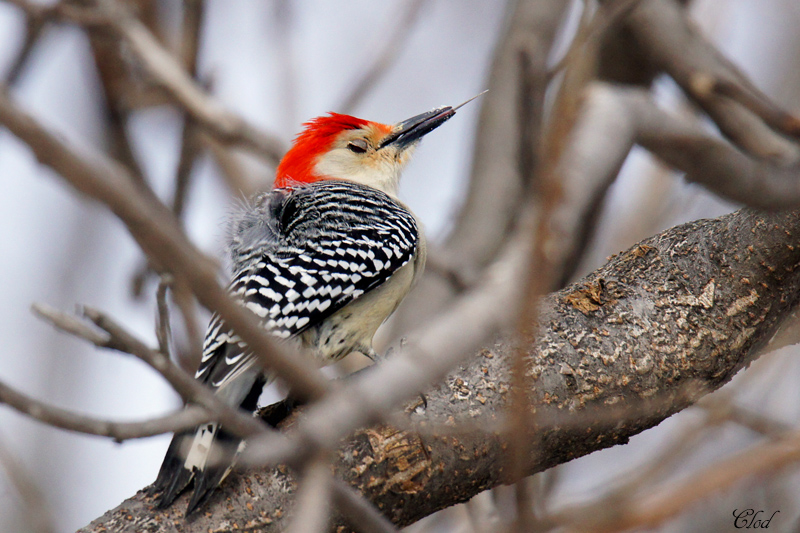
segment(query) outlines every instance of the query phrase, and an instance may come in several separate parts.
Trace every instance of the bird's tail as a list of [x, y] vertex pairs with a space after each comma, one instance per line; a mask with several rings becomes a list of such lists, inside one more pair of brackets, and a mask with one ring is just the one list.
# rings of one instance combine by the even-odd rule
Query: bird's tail
[[[156, 480], [151, 487], [151, 493], [161, 493], [157, 504], [160, 509], [170, 506], [183, 491], [194, 481], [194, 488], [186, 511], [187, 515], [204, 503], [232, 469], [242, 440], [226, 430], [216, 422], [210, 422], [201, 425], [194, 429], [175, 434], [169, 447]], [[256, 410], [258, 398], [265, 383], [264, 377], [258, 376], [250, 384], [249, 390], [239, 405], [244, 410], [251, 412]]]
[[173, 438], [153, 487], [153, 492], [161, 492], [157, 506], [161, 508], [168, 507], [188, 486], [194, 480], [194, 489], [186, 511], [187, 515], [203, 504], [232, 469], [241, 439], [224, 430], [216, 423], [207, 423], [197, 428], [193, 433], [189, 431], [177, 434]]

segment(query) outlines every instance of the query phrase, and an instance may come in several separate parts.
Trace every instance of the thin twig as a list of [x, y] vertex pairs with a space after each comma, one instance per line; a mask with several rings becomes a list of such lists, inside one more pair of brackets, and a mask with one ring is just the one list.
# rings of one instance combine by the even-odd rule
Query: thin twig
[[283, 143], [277, 138], [262, 131], [244, 118], [223, 107], [194, 82], [174, 57], [161, 45], [153, 34], [132, 14], [127, 6], [113, 0], [99, 0], [97, 8], [78, 7], [68, 3], [61, 2], [45, 7], [36, 5], [26, 0], [7, 0], [32, 15], [66, 21], [89, 27], [100, 26], [114, 30], [119, 38], [123, 40], [152, 77], [201, 124], [225, 143], [238, 145], [251, 150], [262, 157], [271, 165], [276, 166], [285, 151]]
[[169, 432], [185, 430], [214, 419], [207, 409], [197, 406], [192, 406], [164, 416], [138, 422], [117, 422], [104, 420], [72, 412], [37, 400], [13, 389], [4, 383], [0, 383], [0, 403], [5, 404], [20, 412], [48, 425], [75, 432], [112, 438], [116, 442], [153, 436]]
[[263, 183], [265, 187], [270, 184], [274, 176], [264, 177], [260, 180], [249, 176], [247, 171], [242, 163], [232, 151], [227, 148], [212, 136], [202, 131], [199, 135], [200, 142], [210, 153], [232, 195], [236, 197], [249, 197], [256, 192], [255, 183]]
[[759, 413], [734, 403], [732, 398], [715, 394], [704, 399], [696, 404], [699, 408], [703, 408], [711, 419], [721, 421], [730, 421], [759, 434], [773, 438], [781, 437], [787, 434], [794, 428], [790, 425], [775, 419], [763, 413]]
[[328, 382], [308, 355], [298, 351], [289, 352], [287, 347], [279, 347], [266, 333], [252, 313], [234, 301], [218, 283], [216, 264], [193, 246], [180, 229], [172, 213], [155, 198], [142, 192], [126, 169], [103, 155], [87, 148], [79, 151], [49, 132], [30, 116], [20, 110], [10, 99], [6, 91], [0, 88], [0, 122], [30, 146], [37, 158], [57, 171], [64, 180], [78, 191], [107, 205], [126, 225], [143, 250], [156, 262], [176, 277], [176, 283], [184, 283], [192, 290], [203, 305], [217, 312], [230, 327], [244, 340], [263, 366], [273, 371], [289, 385], [296, 397], [304, 399], [318, 398], [330, 387]]
[[188, 341], [188, 348], [186, 353], [180, 353], [176, 354], [180, 366], [189, 373], [193, 373], [198, 368], [202, 354], [202, 347], [204, 331], [200, 327], [196, 305], [196, 301], [192, 292], [183, 284], [177, 283], [172, 286], [171, 294], [174, 302], [180, 311], [185, 330], [185, 336]]
[[613, 516], [594, 516], [579, 522], [572, 522], [571, 518], [576, 518], [568, 511], [559, 514], [564, 517], [564, 522], [583, 532], [607, 532], [622, 531], [638, 528], [654, 528], [668, 519], [684, 511], [688, 506], [717, 492], [749, 478], [772, 474], [800, 460], [800, 432], [795, 431], [781, 439], [755, 446], [694, 474], [688, 479], [681, 482], [645, 495], [639, 495], [627, 501]]
[[596, 46], [608, 31], [612, 29], [624, 19], [642, 0], [608, 0], [596, 13], [592, 14], [592, 9], [585, 3], [582, 11], [580, 27], [583, 28], [582, 35], [574, 39], [564, 56], [550, 69], [549, 78], [553, 78], [573, 61], [576, 56], [582, 53], [587, 43], [591, 43], [590, 46]]
[[[343, 113], [351, 113], [396, 61], [406, 44], [425, 4], [425, 0], [412, 0], [401, 5], [402, 13], [392, 16], [393, 24], [391, 33], [381, 32], [378, 42], [379, 50], [373, 54], [372, 59], [360, 75], [355, 77], [355, 81], [337, 109]], [[366, 50], [373, 50], [378, 47], [365, 47]]]
[[157, 316], [156, 335], [159, 347], [159, 352], [166, 357], [170, 358], [170, 341], [172, 336], [170, 323], [169, 308], [167, 301], [167, 289], [172, 285], [173, 281], [169, 275], [163, 275], [158, 287], [156, 296], [157, 308]]
[[[783, 165], [797, 164], [800, 159], [800, 146], [785, 137], [783, 131], [777, 132], [756, 113], [736, 100], [728, 97], [708, 97], [707, 91], [696, 92], [698, 87], [703, 88], [704, 84], [697, 84], [698, 74], [740, 86], [748, 94], [760, 101], [769, 102], [768, 98], [737, 68], [691, 23], [684, 7], [673, 0], [651, 0], [639, 3], [626, 19], [625, 26], [633, 35], [639, 52], [650, 62], [671, 76], [682, 89], [698, 103], [730, 141], [744, 152], [760, 159], [774, 160]], [[600, 0], [601, 5], [617, 0]]]
[[75, 318], [51, 308], [39, 304], [34, 306], [35, 313], [63, 331], [79, 336], [101, 347], [107, 348], [133, 355], [147, 363], [165, 378], [185, 401], [200, 405], [206, 408], [220, 421], [224, 421], [228, 430], [241, 436], [259, 434], [267, 431], [267, 427], [244, 413], [232, 408], [224, 403], [207, 388], [187, 374], [166, 356], [149, 348], [111, 319], [98, 311], [85, 306], [83, 314], [108, 336], [99, 335], [89, 327], [77, 327]]
[[[517, 161], [521, 179], [537, 185], [538, 198], [534, 198], [539, 206], [534, 228], [529, 228], [534, 243], [527, 261], [519, 309], [515, 323], [517, 348], [514, 352], [511, 368], [511, 390], [509, 406], [509, 416], [512, 426], [508, 459], [509, 474], [515, 482], [516, 509], [517, 513], [514, 529], [521, 533], [529, 531], [534, 521], [532, 503], [527, 484], [523, 478], [524, 466], [528, 460], [528, 429], [534, 425], [533, 415], [529, 411], [528, 393], [530, 389], [526, 369], [525, 345], [533, 340], [539, 298], [550, 284], [551, 266], [545, 262], [541, 247], [548, 239], [548, 229], [549, 219], [558, 199], [558, 189], [549, 181], [555, 176], [544, 167], [551, 164], [541, 160], [541, 138], [537, 136], [540, 130], [544, 105], [544, 92], [546, 88], [542, 71], [537, 72], [531, 57], [524, 49], [519, 52], [520, 85], [518, 105], [519, 115], [517, 126], [519, 130], [518, 153]], [[554, 158], [558, 159], [558, 154], [549, 154]]]
[[[200, 152], [200, 144], [197, 136], [198, 130], [196, 121], [188, 115], [184, 117], [180, 155], [176, 170], [175, 187], [173, 197], [172, 210], [178, 220], [182, 219], [193, 169]], [[183, 14], [181, 48], [181, 53], [184, 67], [194, 81], [198, 79], [198, 55], [200, 44], [200, 37], [205, 13], [204, 0], [191, 0], [183, 3]]]
[[22, 45], [16, 55], [5, 75], [4, 83], [10, 86], [15, 85], [19, 78], [30, 57], [31, 53], [46, 29], [48, 22], [45, 18], [34, 16], [30, 13], [26, 13], [26, 27], [25, 38]]
[[21, 498], [30, 529], [33, 533], [52, 533], [56, 531], [52, 514], [52, 510], [47, 500], [33, 481], [31, 475], [27, 472], [18, 459], [14, 457], [4, 444], [0, 441], [0, 469], [4, 470], [7, 478], [13, 488], [15, 488]]
[[755, 431], [777, 439], [792, 434], [792, 427], [775, 421], [734, 405], [730, 394], [720, 390], [717, 394], [705, 397], [696, 405], [706, 410], [706, 417], [682, 430], [678, 436], [674, 437], [672, 443], [647, 465], [631, 476], [626, 476], [626, 482], [606, 495], [601, 499], [581, 508], [571, 508], [546, 519], [553, 525], [571, 525], [594, 522], [602, 523], [618, 513], [624, 514], [631, 502], [640, 499], [639, 495], [648, 493], [648, 485], [652, 486], [663, 474], [672, 471], [675, 463], [682, 460], [711, 436], [708, 429], [729, 421], [736, 422]]
[[217, 136], [223, 142], [240, 145], [254, 151], [273, 165], [277, 165], [285, 150], [284, 144], [276, 138], [265, 133], [250, 123], [244, 118], [229, 111], [207, 94], [190, 76], [170, 53], [164, 49], [148, 29], [134, 17], [126, 6], [114, 0], [99, 0], [98, 5], [101, 11], [107, 18], [110, 25], [126, 43], [151, 76], [171, 94], [195, 120]]
[[796, 139], [800, 139], [800, 118], [782, 109], [773, 102], [765, 98], [763, 94], [751, 92], [745, 87], [733, 81], [716, 78], [708, 74], [697, 73], [690, 81], [694, 96], [703, 99], [721, 96], [733, 99], [758, 116], [768, 125], [775, 130]]
[[167, 357], [160, 353], [152, 350], [105, 314], [89, 307], [84, 307], [83, 314], [96, 325], [110, 334], [111, 338], [106, 347], [134, 355], [145, 362], [164, 376], [180, 395], [189, 402], [196, 403], [205, 407], [219, 416], [219, 421], [225, 425], [228, 430], [241, 436], [259, 435], [267, 432], [266, 426], [260, 423], [247, 414], [229, 406], [214, 395], [211, 390], [192, 378]]
[[53, 3], [47, 4], [32, 2], [28, 0], [4, 0], [4, 1], [17, 7], [23, 11], [29, 17], [46, 21], [61, 21], [66, 20], [89, 27], [94, 27], [103, 25], [108, 23], [107, 18], [102, 14], [93, 9], [82, 6], [74, 2], [58, 1]]

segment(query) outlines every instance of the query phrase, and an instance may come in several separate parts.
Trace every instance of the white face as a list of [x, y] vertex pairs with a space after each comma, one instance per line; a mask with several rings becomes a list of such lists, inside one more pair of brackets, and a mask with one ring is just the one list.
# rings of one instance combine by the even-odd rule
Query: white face
[[414, 144], [403, 149], [390, 145], [378, 150], [379, 142], [389, 133], [374, 126], [368, 126], [364, 129], [350, 130], [342, 133], [328, 152], [319, 157], [314, 169], [318, 175], [338, 179], [345, 179], [376, 188], [392, 196], [396, 196], [401, 171], [410, 159], [414, 149]]

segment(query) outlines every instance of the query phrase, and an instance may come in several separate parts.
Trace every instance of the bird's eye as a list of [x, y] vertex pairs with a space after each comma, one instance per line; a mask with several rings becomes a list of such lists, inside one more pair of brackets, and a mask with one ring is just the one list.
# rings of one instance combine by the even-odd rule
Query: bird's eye
[[355, 153], [365, 153], [368, 147], [367, 142], [363, 139], [356, 139], [348, 143], [347, 148], [351, 151]]

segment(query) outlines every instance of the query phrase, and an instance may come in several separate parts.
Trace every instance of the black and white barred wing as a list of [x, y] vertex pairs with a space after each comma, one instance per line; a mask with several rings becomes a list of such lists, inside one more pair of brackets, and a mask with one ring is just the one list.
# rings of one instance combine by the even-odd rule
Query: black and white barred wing
[[[316, 325], [362, 295], [380, 286], [414, 257], [418, 243], [418, 232], [415, 219], [407, 209], [382, 192], [355, 184], [326, 181], [273, 196], [269, 201], [280, 202], [270, 208], [271, 215], [277, 218], [277, 239], [257, 255], [235, 275], [230, 290], [243, 304], [260, 318], [262, 324], [271, 334], [283, 339], [290, 338]], [[204, 347], [203, 360], [196, 376], [216, 387], [220, 387], [251, 365], [253, 360], [241, 340], [215, 316], [210, 324]]]

